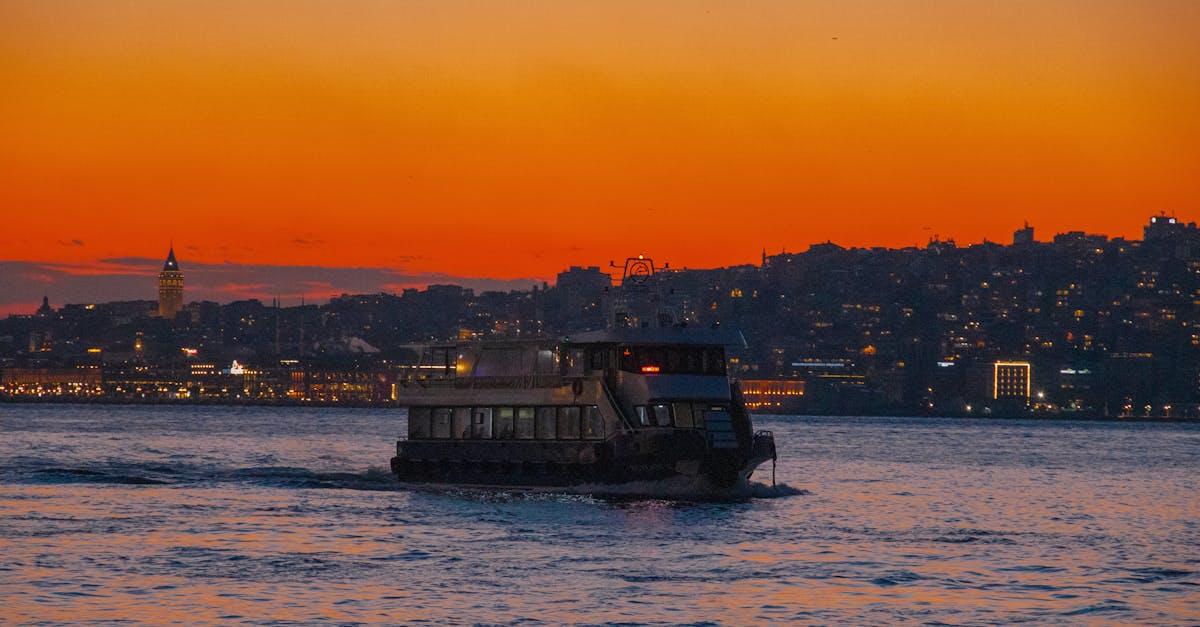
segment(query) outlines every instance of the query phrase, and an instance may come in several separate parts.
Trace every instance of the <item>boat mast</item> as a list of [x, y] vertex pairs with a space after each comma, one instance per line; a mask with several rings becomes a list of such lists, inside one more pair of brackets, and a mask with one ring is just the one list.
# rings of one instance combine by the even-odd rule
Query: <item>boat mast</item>
[[662, 291], [658, 273], [653, 260], [642, 255], [626, 258], [623, 267], [610, 262], [612, 268], [622, 268], [621, 284], [615, 288], [611, 295], [606, 325], [607, 329], [632, 328], [668, 327], [678, 324], [678, 317], [668, 303]]

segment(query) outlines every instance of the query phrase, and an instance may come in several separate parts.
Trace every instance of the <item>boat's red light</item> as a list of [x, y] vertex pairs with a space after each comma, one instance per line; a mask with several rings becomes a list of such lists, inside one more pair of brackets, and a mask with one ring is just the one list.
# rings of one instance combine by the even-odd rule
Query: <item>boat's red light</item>
[[641, 373], [659, 373], [661, 369], [659, 366], [653, 365], [641, 366]]

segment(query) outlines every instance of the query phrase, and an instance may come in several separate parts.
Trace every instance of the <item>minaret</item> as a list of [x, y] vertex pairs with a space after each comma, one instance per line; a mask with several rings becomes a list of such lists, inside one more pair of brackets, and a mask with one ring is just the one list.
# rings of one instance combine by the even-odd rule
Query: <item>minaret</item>
[[45, 318], [51, 316], [54, 312], [48, 301], [48, 296], [44, 295], [42, 303], [35, 315], [40, 318]]
[[171, 246], [162, 270], [158, 276], [158, 315], [163, 318], [174, 319], [183, 306], [184, 276], [180, 269]]

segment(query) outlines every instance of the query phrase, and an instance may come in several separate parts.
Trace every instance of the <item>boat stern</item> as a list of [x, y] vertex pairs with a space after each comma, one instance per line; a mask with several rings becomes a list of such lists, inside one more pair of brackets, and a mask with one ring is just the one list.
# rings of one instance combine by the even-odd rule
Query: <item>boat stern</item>
[[758, 430], [753, 436], [748, 459], [744, 469], [744, 477], [748, 479], [754, 471], [768, 460], [772, 461], [772, 482], [774, 482], [774, 465], [777, 460], [777, 453], [773, 433], [766, 430]]

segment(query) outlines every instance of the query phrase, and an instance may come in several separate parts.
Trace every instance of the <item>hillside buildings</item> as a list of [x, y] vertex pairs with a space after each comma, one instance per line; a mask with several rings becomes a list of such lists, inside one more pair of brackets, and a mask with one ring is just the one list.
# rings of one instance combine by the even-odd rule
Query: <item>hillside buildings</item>
[[[1039, 242], [1028, 224], [1015, 232], [1012, 246], [986, 242], [965, 247], [944, 239], [909, 248], [845, 248], [828, 241], [798, 253], [764, 254], [761, 264], [698, 270], [675, 268], [660, 273], [661, 292], [688, 325], [735, 327], [744, 333], [748, 346], [730, 353], [729, 372], [746, 382], [747, 401], [761, 410], [824, 413], [889, 413], [1171, 416], [1200, 414], [1200, 228], [1162, 213], [1149, 219], [1141, 241], [1070, 231]], [[73, 368], [100, 368], [102, 393], [119, 395], [138, 388], [216, 399], [222, 395], [330, 402], [386, 402], [390, 386], [432, 365], [422, 361], [421, 346], [487, 337], [532, 337], [568, 334], [604, 325], [612, 281], [599, 267], [573, 267], [560, 274], [556, 284], [523, 291], [481, 293], [448, 284], [394, 294], [344, 295], [319, 305], [276, 307], [255, 300], [183, 303], [182, 275], [172, 253], [159, 279], [159, 301], [73, 304], [0, 320], [0, 368], [12, 372], [0, 396], [43, 385], [68, 390]], [[221, 379], [220, 385], [199, 384], [194, 373], [226, 370], [235, 359], [254, 375], [252, 385]], [[92, 372], [80, 375], [80, 389], [97, 390]]]

